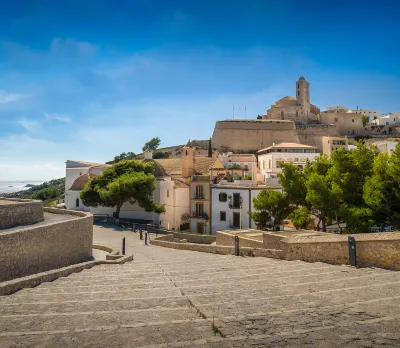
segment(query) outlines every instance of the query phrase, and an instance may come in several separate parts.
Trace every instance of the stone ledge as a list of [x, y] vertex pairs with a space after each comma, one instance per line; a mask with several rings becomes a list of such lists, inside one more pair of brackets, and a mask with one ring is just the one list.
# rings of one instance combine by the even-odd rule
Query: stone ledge
[[0, 296], [8, 295], [16, 292], [24, 288], [30, 288], [35, 287], [45, 282], [51, 282], [61, 277], [65, 277], [73, 273], [80, 272], [85, 269], [89, 269], [96, 265], [105, 264], [123, 264], [133, 260], [133, 255], [113, 255], [117, 256], [116, 259], [110, 260], [101, 260], [89, 261], [65, 267], [44, 272], [31, 275], [24, 277], [11, 280], [10, 281], [0, 282]]
[[[150, 244], [163, 247], [176, 249], [181, 250], [188, 250], [202, 252], [225, 255], [234, 255], [234, 246], [222, 246], [201, 244], [189, 243], [176, 243], [168, 241], [159, 240], [157, 238], [150, 240]], [[240, 247], [239, 251], [241, 256], [260, 257], [267, 257], [279, 259], [284, 259], [283, 250], [266, 249], [250, 247]]]

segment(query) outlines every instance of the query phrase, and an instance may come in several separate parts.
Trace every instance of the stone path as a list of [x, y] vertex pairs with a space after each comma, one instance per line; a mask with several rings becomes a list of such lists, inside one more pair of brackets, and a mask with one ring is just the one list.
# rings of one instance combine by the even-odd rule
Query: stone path
[[265, 258], [248, 258], [183, 251], [143, 245], [136, 234], [96, 228], [95, 239], [97, 243], [106, 242], [112, 247], [119, 247], [122, 236], [127, 236], [127, 248], [134, 253], [134, 261], [123, 265], [102, 265], [5, 297], [0, 297], [0, 347], [144, 347], [148, 348], [173, 347], [367, 347], [400, 347], [400, 332], [398, 320], [400, 316], [400, 273], [378, 269], [361, 269], [317, 263], [291, 262]]

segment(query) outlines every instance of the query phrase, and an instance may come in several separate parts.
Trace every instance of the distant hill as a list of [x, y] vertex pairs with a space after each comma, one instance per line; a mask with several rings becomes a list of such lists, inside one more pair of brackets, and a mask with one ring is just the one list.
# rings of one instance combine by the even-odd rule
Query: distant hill
[[64, 199], [65, 183], [65, 178], [55, 179], [48, 182], [42, 183], [44, 184], [36, 185], [26, 190], [21, 191], [8, 194], [3, 194], [2, 196], [11, 198], [32, 199], [38, 199], [43, 201], [44, 206], [54, 206], [57, 200]]

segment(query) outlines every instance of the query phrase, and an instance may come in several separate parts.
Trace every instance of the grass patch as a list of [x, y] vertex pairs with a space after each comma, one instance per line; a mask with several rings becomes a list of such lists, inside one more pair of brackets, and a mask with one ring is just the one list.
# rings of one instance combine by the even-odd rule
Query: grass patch
[[215, 325], [214, 321], [214, 317], [213, 319], [212, 326], [212, 330], [215, 337], [218, 334], [219, 335], [223, 338], [225, 338], [226, 337], [224, 333], [221, 331], [219, 327]]

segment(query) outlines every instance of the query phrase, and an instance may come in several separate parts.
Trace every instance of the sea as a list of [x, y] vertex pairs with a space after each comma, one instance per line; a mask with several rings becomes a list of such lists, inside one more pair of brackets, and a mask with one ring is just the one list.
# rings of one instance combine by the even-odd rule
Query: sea
[[38, 185], [43, 183], [43, 181], [32, 181], [29, 180], [25, 181], [0, 181], [0, 195], [6, 193], [12, 193], [20, 191], [29, 189], [31, 187], [26, 187], [26, 185]]

